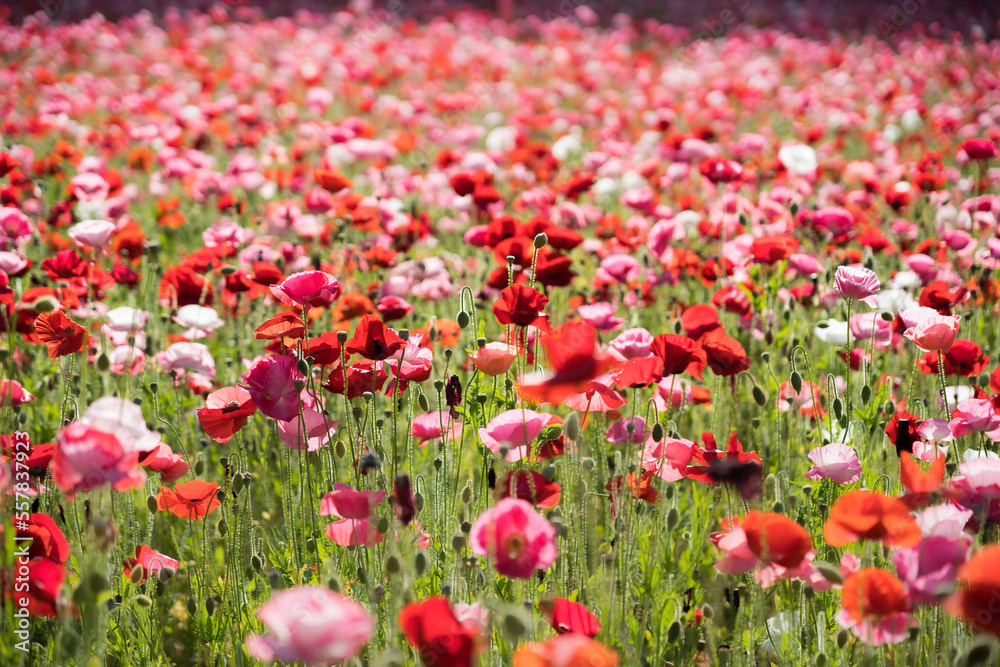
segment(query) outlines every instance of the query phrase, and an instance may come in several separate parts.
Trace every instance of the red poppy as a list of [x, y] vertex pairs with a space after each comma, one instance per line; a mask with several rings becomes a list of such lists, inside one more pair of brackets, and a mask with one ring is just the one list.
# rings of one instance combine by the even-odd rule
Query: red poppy
[[636, 357], [628, 360], [620, 371], [615, 375], [615, 384], [619, 389], [626, 388], [638, 388], [645, 387], [661, 380], [663, 362], [660, 357], [654, 356], [652, 357]]
[[902, 581], [889, 572], [876, 568], [863, 568], [850, 574], [843, 582], [841, 604], [850, 619], [857, 623], [872, 619], [882, 619], [907, 612], [910, 607]]
[[61, 311], [52, 311], [38, 315], [35, 321], [35, 331], [40, 341], [47, 346], [49, 358], [54, 359], [81, 351], [91, 344], [92, 339], [86, 328], [74, 322]]
[[942, 315], [951, 315], [951, 309], [964, 300], [968, 292], [967, 288], [961, 286], [953, 292], [949, 290], [946, 282], [942, 281], [934, 281], [927, 285], [922, 292], [919, 298], [919, 305], [932, 308], [936, 310]]
[[745, 452], [736, 432], [730, 433], [726, 450], [719, 450], [714, 435], [705, 431], [702, 435], [703, 447], [695, 445], [692, 451], [691, 465], [687, 466], [684, 471], [685, 476], [693, 480], [711, 484], [720, 483], [735, 484], [744, 498], [750, 498], [759, 494], [761, 489], [761, 459], [755, 452]]
[[[571, 258], [551, 250], [546, 247], [539, 251], [535, 264], [535, 280], [546, 287], [564, 287], [570, 284], [578, 273], [571, 270], [572, 262]], [[507, 286], [505, 281], [503, 286]]]
[[758, 237], [752, 242], [750, 251], [755, 263], [771, 265], [789, 258], [799, 245], [798, 240], [786, 234], [778, 234]]
[[827, 521], [824, 527], [824, 538], [830, 546], [839, 547], [861, 540], [871, 540], [880, 541], [888, 547], [914, 546], [921, 540], [921, 532], [908, 506], [900, 499], [877, 492], [866, 490], [854, 490], [841, 495], [832, 507]]
[[174, 299], [178, 307], [195, 304], [211, 306], [213, 296], [211, 283], [198, 273], [190, 266], [185, 263], [166, 269], [161, 279], [159, 294], [159, 300], [173, 303]]
[[52, 281], [68, 279], [86, 277], [89, 267], [89, 263], [81, 257], [75, 249], [68, 249], [57, 252], [54, 257], [42, 259], [41, 267]]
[[749, 369], [750, 361], [742, 345], [735, 339], [727, 335], [718, 333], [701, 338], [701, 344], [707, 356], [707, 364], [717, 376], [733, 376]]
[[998, 152], [996, 144], [989, 139], [983, 138], [972, 138], [965, 141], [961, 144], [960, 149], [964, 151], [971, 160], [988, 160], [997, 157]]
[[543, 601], [539, 603], [539, 607], [546, 616], [552, 628], [559, 634], [580, 634], [593, 638], [600, 632], [601, 626], [598, 618], [584, 605], [565, 598], [557, 597], [549, 601]]
[[221, 504], [217, 494], [219, 488], [218, 484], [199, 480], [195, 480], [178, 484], [172, 489], [163, 486], [156, 497], [158, 509], [162, 511], [166, 510], [177, 516], [194, 520], [202, 518]]
[[392, 329], [388, 327], [375, 315], [365, 315], [358, 323], [353, 337], [348, 340], [343, 347], [348, 354], [358, 354], [371, 361], [381, 361], [393, 356], [406, 344]]
[[916, 416], [901, 410], [897, 410], [894, 414], [892, 418], [887, 424], [884, 430], [889, 440], [897, 448], [897, 454], [901, 451], [907, 451], [912, 452], [912, 443], [919, 439], [917, 433], [919, 426], [923, 423]]
[[241, 387], [225, 387], [209, 394], [207, 401], [207, 407], [199, 408], [197, 414], [200, 423], [205, 432], [213, 440], [220, 443], [228, 442], [245, 424], [247, 418], [258, 410], [249, 393]]
[[[30, 559], [27, 564], [28, 572], [27, 576], [28, 590], [18, 592], [19, 596], [28, 597], [27, 609], [30, 615], [53, 618], [57, 617], [62, 601], [61, 590], [66, 577], [66, 570], [65, 566], [54, 560], [47, 558]], [[14, 586], [8, 587], [4, 581], [4, 587], [11, 596]]]
[[[984, 355], [980, 346], [972, 341], [961, 339], [957, 339], [944, 355], [945, 365], [945, 374], [966, 377], [976, 376], [983, 371], [989, 362], [989, 356]], [[921, 371], [926, 374], [938, 374], [938, 357], [936, 353], [928, 352], [921, 358], [919, 366]]]
[[757, 558], [768, 563], [774, 563], [786, 568], [795, 568], [800, 566], [807, 553], [812, 549], [812, 541], [808, 531], [793, 520], [777, 513], [752, 510], [744, 516], [741, 524], [746, 534], [749, 548]]
[[997, 599], [997, 592], [1000, 588], [1000, 545], [986, 546], [975, 554], [959, 568], [957, 578], [958, 590], [945, 601], [944, 608], [949, 614], [961, 618], [976, 630], [1000, 637], [1000, 614], [996, 613]]
[[340, 343], [335, 332], [325, 332], [321, 336], [308, 339], [308, 353], [313, 359], [315, 364], [323, 366], [328, 366], [341, 361], [342, 352]]
[[514, 284], [503, 289], [492, 309], [499, 323], [505, 325], [534, 326], [544, 331], [549, 329], [547, 315], [542, 311], [549, 302], [548, 298], [532, 288], [521, 284]]
[[681, 316], [681, 323], [688, 337], [696, 341], [705, 335], [721, 327], [717, 309], [713, 305], [705, 304], [696, 304], [685, 309]]
[[475, 639], [474, 630], [456, 619], [447, 599], [435, 596], [418, 603], [407, 604], [400, 612], [398, 622], [408, 641], [419, 653], [424, 664], [428, 667], [472, 667], [475, 650]]
[[353, 187], [353, 182], [349, 179], [338, 172], [325, 169], [316, 169], [314, 172], [314, 180], [319, 186], [332, 193], [336, 193], [345, 189], [349, 189]]
[[531, 503], [540, 508], [550, 508], [557, 505], [561, 496], [561, 486], [557, 483], [547, 479], [539, 473], [529, 470], [520, 469], [508, 471], [502, 478], [497, 480], [493, 498], [498, 501], [503, 498], [514, 497]]
[[68, 559], [70, 552], [69, 544], [62, 532], [51, 517], [43, 513], [34, 513], [28, 516], [27, 522], [18, 522], [16, 535], [20, 538], [28, 538], [32, 539], [28, 552], [28, 558], [46, 558], [62, 564]]
[[[381, 368], [375, 369], [375, 361], [364, 361], [349, 366], [346, 371], [347, 379], [347, 396], [349, 400], [360, 397], [366, 392], [376, 392], [380, 391], [388, 378], [388, 374]], [[341, 369], [340, 363], [331, 367], [329, 380], [321, 386], [326, 390], [336, 394], [344, 394], [344, 373]]]
[[542, 337], [542, 344], [547, 354], [552, 371], [525, 377], [518, 384], [520, 394], [528, 400], [557, 403], [571, 395], [591, 390], [594, 379], [614, 366], [613, 359], [597, 349], [596, 329], [587, 322], [569, 322], [556, 331]]
[[659, 503], [659, 495], [657, 489], [651, 485], [655, 475], [655, 471], [645, 471], [639, 476], [632, 472], [628, 473], [627, 478], [620, 475], [612, 477], [605, 486], [605, 490], [609, 492], [608, 498], [611, 508], [612, 517], [617, 516], [617, 502], [623, 495], [623, 486], [626, 480], [632, 496], [638, 500], [642, 500], [651, 504]]
[[695, 377], [701, 379], [707, 360], [707, 356], [703, 348], [694, 340], [686, 336], [674, 334], [660, 334], [654, 338], [650, 349], [653, 354], [663, 362], [662, 375], [675, 375], [686, 372]]
[[255, 329], [254, 338], [260, 340], [272, 340], [283, 339], [286, 346], [294, 345], [296, 340], [303, 338], [305, 331], [301, 318], [296, 314], [289, 312], [285, 312], [269, 319]]

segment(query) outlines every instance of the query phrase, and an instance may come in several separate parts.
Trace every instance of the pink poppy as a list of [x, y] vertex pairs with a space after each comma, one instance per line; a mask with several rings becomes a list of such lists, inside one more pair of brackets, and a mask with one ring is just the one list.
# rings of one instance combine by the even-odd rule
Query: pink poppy
[[179, 568], [179, 561], [156, 551], [149, 547], [144, 545], [140, 545], [136, 547], [135, 558], [127, 558], [125, 567], [126, 575], [129, 575], [135, 566], [142, 565], [144, 573], [143, 582], [151, 576], [155, 576], [159, 571], [165, 568], [169, 568], [175, 571]]
[[[620, 445], [630, 443], [638, 443], [642, 442], [648, 434], [645, 419], [640, 416], [636, 416], [629, 419], [621, 419], [613, 423], [605, 432], [605, 438], [613, 444]], [[631, 432], [628, 430], [631, 425]]]
[[299, 406], [299, 392], [294, 385], [296, 380], [304, 381], [304, 376], [297, 368], [295, 358], [283, 355], [268, 355], [260, 359], [252, 365], [245, 377], [246, 384], [242, 386], [249, 392], [254, 403], [264, 415], [280, 421], [288, 421], [298, 416]]
[[577, 311], [581, 318], [599, 330], [604, 331], [613, 331], [621, 328], [625, 322], [624, 318], [615, 316], [615, 307], [611, 304], [607, 302], [599, 302], [594, 304], [578, 306]]
[[608, 255], [609, 256], [602, 260], [597, 272], [596, 278], [603, 283], [612, 283], [616, 282], [627, 283], [638, 278], [642, 270], [638, 260], [629, 255], [621, 254]]
[[566, 396], [561, 403], [567, 407], [585, 413], [603, 413], [615, 410], [625, 405], [627, 401], [619, 392], [614, 389], [615, 373], [605, 373], [591, 380], [590, 387], [586, 391]]
[[324, 495], [321, 501], [319, 514], [325, 516], [335, 516], [347, 519], [366, 519], [370, 517], [375, 508], [386, 496], [386, 492], [374, 491], [358, 491], [346, 484], [340, 483], [334, 485], [334, 490]]
[[69, 501], [79, 492], [92, 490], [108, 484], [121, 491], [139, 487], [145, 482], [146, 476], [138, 467], [139, 450], [123, 445], [116, 435], [101, 430], [91, 425], [76, 420], [58, 432], [56, 446], [50, 468], [53, 478], [60, 489], [65, 492]]
[[357, 655], [373, 635], [374, 619], [360, 604], [325, 587], [310, 585], [303, 585], [279, 591], [257, 610], [257, 616], [267, 630], [266, 634], [252, 634], [246, 637], [245, 646], [249, 656], [264, 662], [302, 663], [310, 665], [331, 665], [344, 663]]
[[827, 478], [839, 484], [851, 484], [859, 480], [863, 471], [854, 449], [845, 444], [839, 443], [831, 443], [831, 444], [815, 448], [809, 452], [808, 457], [814, 464], [806, 474], [809, 479], [816, 480]]
[[936, 604], [945, 595], [951, 592], [958, 570], [968, 557], [971, 540], [967, 536], [961, 539], [952, 539], [944, 537], [935, 537], [925, 538], [915, 546], [901, 549], [892, 556], [899, 578], [903, 581], [910, 599], [916, 604]]
[[460, 437], [463, 426], [462, 422], [454, 421], [448, 411], [433, 411], [415, 416], [412, 421], [410, 435], [418, 440], [418, 446], [425, 446], [429, 440], [442, 438], [446, 440], [453, 440]]
[[161, 442], [158, 446], [151, 450], [139, 453], [139, 464], [148, 470], [160, 473], [161, 484], [171, 484], [187, 474], [190, 467], [181, 455], [174, 452], [168, 444]]
[[837, 269], [834, 282], [837, 291], [841, 298], [849, 300], [861, 300], [871, 307], [877, 307], [878, 301], [877, 294], [881, 286], [877, 275], [872, 271], [864, 267], [842, 266]]
[[511, 578], [530, 579], [538, 569], [547, 569], [555, 560], [557, 555], [556, 532], [552, 524], [537, 512], [529, 502], [514, 498], [504, 498], [498, 502], [494, 508], [485, 511], [474, 522], [470, 535], [470, 544], [474, 554], [490, 559], [498, 573]]
[[[492, 419], [485, 428], [478, 429], [481, 440], [486, 447], [499, 456], [503, 456], [507, 462], [516, 462], [528, 456], [530, 446], [541, 433], [552, 418], [552, 415], [524, 409], [515, 409], [505, 411]], [[506, 455], [500, 452], [506, 448]]]
[[632, 358], [653, 356], [651, 349], [654, 338], [649, 331], [643, 328], [633, 328], [621, 332], [609, 345], [609, 351], [612, 357], [619, 361], [624, 362]]
[[514, 346], [501, 342], [489, 342], [471, 355], [472, 362], [481, 373], [493, 377], [506, 373], [509, 369], [517, 355], [517, 350]]
[[885, 348], [892, 344], [893, 322], [884, 320], [879, 313], [875, 312], [853, 314], [849, 321], [849, 328], [853, 337], [860, 341], [868, 341], [872, 339], [876, 348]]
[[938, 351], [947, 352], [950, 348], [956, 337], [959, 327], [960, 316], [946, 316], [935, 314], [921, 320], [914, 326], [905, 330], [904, 336], [924, 351]]
[[949, 503], [931, 507], [924, 510], [916, 515], [916, 521], [924, 537], [941, 537], [951, 539], [957, 539], [965, 534], [965, 527], [974, 514], [972, 510], [965, 509], [953, 503]]
[[407, 341], [404, 348], [392, 356], [385, 359], [384, 364], [389, 378], [394, 382], [398, 373], [402, 380], [421, 382], [429, 378], [431, 373], [433, 358], [433, 351], [429, 348], [421, 346], [423, 335], [411, 335]]
[[304, 271], [289, 275], [279, 284], [270, 286], [271, 293], [282, 303], [292, 308], [315, 307], [323, 307], [328, 306], [335, 301], [342, 291], [339, 281], [333, 276], [321, 271]]
[[93, 219], [82, 221], [70, 227], [67, 233], [72, 239], [82, 246], [102, 249], [107, 247], [116, 228], [115, 224], [109, 221]]
[[215, 375], [216, 371], [214, 359], [206, 346], [200, 343], [186, 342], [180, 342], [172, 345], [162, 352], [155, 355], [154, 362], [162, 371], [168, 373], [172, 370], [178, 371], [178, 378], [183, 377], [186, 371], [212, 379]]
[[305, 449], [309, 451], [317, 451], [331, 440], [336, 432], [339, 422], [328, 418], [316, 409], [304, 407], [302, 411], [302, 422], [304, 422], [304, 431], [298, 415], [291, 419], [277, 422], [277, 426], [279, 437], [284, 444], [293, 449]]
[[689, 440], [676, 438], [664, 438], [658, 443], [649, 437], [639, 455], [643, 471], [652, 471], [663, 480], [670, 482], [677, 481], [685, 477], [685, 471], [693, 456], [695, 443]]
[[969, 399], [959, 403], [954, 411], [958, 414], [949, 423], [950, 434], [956, 439], [972, 433], [983, 432], [991, 440], [995, 442], [1000, 441], [1000, 415], [996, 411], [991, 401], [987, 399]]
[[9, 400], [15, 407], [34, 400], [35, 396], [23, 388], [20, 382], [14, 380], [4, 379], [0, 381], [0, 407], [4, 406]]

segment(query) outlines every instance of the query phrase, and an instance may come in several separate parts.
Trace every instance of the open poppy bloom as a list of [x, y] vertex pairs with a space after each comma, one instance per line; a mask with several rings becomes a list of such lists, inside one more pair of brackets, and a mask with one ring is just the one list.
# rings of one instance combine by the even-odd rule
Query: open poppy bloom
[[742, 345], [735, 339], [716, 330], [716, 331], [702, 338], [700, 342], [705, 352], [708, 365], [717, 376], [733, 376], [749, 369], [750, 361]]
[[489, 422], [486, 427], [478, 430], [480, 438], [485, 446], [497, 455], [503, 456], [507, 462], [515, 462], [527, 457], [532, 444], [550, 422], [552, 416], [547, 413], [540, 413], [530, 410], [517, 409], [504, 411]]
[[599, 619], [584, 605], [559, 596], [551, 600], [544, 600], [538, 605], [545, 615], [553, 629], [560, 634], [576, 634], [583, 635], [593, 638], [599, 633], [601, 628]]
[[492, 310], [499, 323], [504, 325], [533, 326], [543, 331], [549, 330], [548, 318], [543, 310], [550, 300], [533, 288], [520, 284], [514, 284], [503, 289]]
[[409, 644], [414, 647], [427, 667], [471, 667], [477, 651], [478, 629], [472, 624], [460, 621], [455, 615], [450, 604], [446, 598], [434, 596], [420, 602], [407, 604], [399, 614], [398, 622]]
[[741, 525], [746, 535], [748, 545], [751, 551], [757, 558], [766, 563], [773, 563], [791, 569], [801, 566], [805, 556], [812, 548], [812, 540], [807, 531], [795, 521], [777, 513], [752, 510], [743, 517]]
[[706, 447], [693, 446], [690, 463], [685, 469], [685, 476], [693, 480], [711, 484], [720, 483], [728, 483], [735, 484], [743, 497], [748, 499], [760, 493], [761, 487], [761, 461], [756, 452], [745, 452], [736, 432], [731, 433], [725, 450], [718, 449], [714, 436], [710, 433], [706, 432], [701, 435]]
[[977, 631], [1000, 636], [1000, 616], [995, 610], [997, 603], [997, 592], [1000, 588], [1000, 545], [989, 545], [981, 549], [959, 568], [957, 576], [958, 589], [945, 601], [944, 608], [949, 614], [962, 619]]
[[92, 338], [85, 328], [74, 322], [61, 311], [57, 310], [40, 314], [35, 320], [35, 331], [40, 341], [47, 346], [49, 358], [54, 359], [81, 351], [90, 345]]
[[327, 525], [326, 534], [332, 541], [341, 546], [353, 546], [358, 545], [371, 546], [381, 542], [385, 537], [378, 532], [370, 519], [375, 508], [386, 496], [386, 492], [358, 491], [346, 484], [338, 483], [332, 491], [322, 497], [319, 515], [339, 517], [339, 520]]
[[65, 563], [69, 557], [70, 553], [69, 543], [53, 519], [45, 513], [35, 513], [28, 515], [27, 522], [21, 522], [17, 527], [17, 537], [22, 538], [29, 538], [31, 542], [28, 551], [28, 558], [47, 558], [59, 563]]
[[194, 480], [178, 484], [172, 489], [163, 486], [156, 497], [158, 510], [163, 511], [168, 511], [177, 516], [193, 520], [201, 519], [210, 512], [219, 507], [221, 503], [217, 496], [219, 484], [198, 480]]
[[518, 382], [518, 389], [522, 397], [532, 401], [557, 403], [569, 396], [589, 390], [594, 379], [616, 364], [609, 355], [597, 349], [596, 329], [586, 322], [569, 322], [553, 332], [543, 336], [542, 341], [553, 372], [527, 375]]
[[382, 361], [397, 354], [404, 347], [405, 343], [392, 329], [388, 327], [375, 315], [364, 315], [358, 323], [354, 334], [344, 345], [344, 350], [350, 354], [358, 354], [366, 359], [374, 361]]
[[673, 334], [661, 334], [653, 338], [650, 348], [651, 353], [662, 361], [662, 375], [677, 375], [685, 372], [701, 380], [703, 371], [707, 363], [707, 356], [704, 348], [690, 337]]
[[876, 568], [863, 568], [849, 575], [843, 582], [841, 608], [835, 618], [842, 627], [850, 629], [861, 641], [873, 646], [898, 643], [907, 638], [910, 622], [909, 608], [910, 603], [902, 582], [889, 572]]
[[255, 331], [254, 338], [260, 340], [274, 340], [281, 339], [286, 346], [293, 346], [296, 341], [304, 337], [305, 330], [301, 318], [296, 314], [289, 312], [285, 312], [263, 322]]
[[300, 391], [295, 388], [295, 381], [306, 379], [298, 369], [294, 358], [282, 355], [269, 355], [259, 359], [249, 370], [246, 376], [246, 385], [239, 385], [248, 392], [253, 402], [260, 410], [265, 415], [279, 421], [288, 421], [298, 416], [299, 412]]
[[548, 508], [555, 507], [559, 502], [561, 494], [561, 486], [554, 481], [549, 480], [539, 473], [532, 470], [519, 469], [510, 470], [498, 479], [494, 491], [494, 497], [497, 501], [503, 498], [512, 497], [527, 501], [540, 508]]
[[333, 303], [341, 293], [341, 287], [339, 281], [332, 275], [319, 271], [305, 271], [288, 275], [281, 283], [270, 285], [269, 289], [276, 299], [287, 306], [300, 309], [304, 308], [325, 307]]
[[887, 546], [894, 547], [914, 546], [921, 539], [920, 529], [906, 504], [900, 499], [874, 491], [864, 490], [850, 491], [839, 497], [830, 510], [829, 517], [824, 527], [824, 537], [829, 546], [840, 547], [861, 540], [871, 540], [880, 541]]
[[531, 579], [537, 569], [547, 569], [555, 561], [557, 554], [556, 531], [552, 524], [535, 510], [529, 502], [515, 498], [503, 498], [494, 507], [483, 512], [473, 524], [470, 535], [470, 545], [473, 553], [489, 559], [499, 574], [512, 578]]
[[914, 509], [931, 503], [931, 493], [939, 490], [945, 475], [945, 455], [940, 455], [932, 464], [926, 474], [911, 454], [905, 451], [900, 453], [900, 482], [909, 493], [900, 498], [909, 507]]
[[206, 407], [198, 409], [197, 414], [199, 421], [206, 434], [216, 442], [223, 443], [228, 442], [245, 424], [247, 418], [256, 412], [257, 408], [253, 401], [250, 393], [241, 386], [222, 388], [209, 394], [206, 400]]

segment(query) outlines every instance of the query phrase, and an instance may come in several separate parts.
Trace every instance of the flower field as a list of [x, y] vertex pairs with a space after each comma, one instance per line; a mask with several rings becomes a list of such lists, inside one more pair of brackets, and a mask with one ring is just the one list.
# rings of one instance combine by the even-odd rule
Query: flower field
[[0, 579], [0, 664], [52, 666], [394, 665], [555, 667], [784, 665], [990, 665], [1000, 657], [1000, 453], [1000, 42], [997, 26], [961, 17], [923, 22], [923, 2], [904, 3], [866, 28], [830, 25], [820, 3], [783, 27], [764, 27], [761, 3], [733, 0], [709, 21], [686, 26], [595, 10], [570, 0], [532, 17], [514, 3], [422, 14], [366, 6], [272, 16], [240, 3], [78, 19], [59, 3], [27, 17], [0, 10]]

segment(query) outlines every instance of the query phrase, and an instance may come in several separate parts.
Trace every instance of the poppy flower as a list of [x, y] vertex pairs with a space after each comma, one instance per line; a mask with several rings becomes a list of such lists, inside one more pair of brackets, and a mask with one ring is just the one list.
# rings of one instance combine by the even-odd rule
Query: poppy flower
[[611, 357], [597, 348], [597, 336], [595, 328], [586, 322], [568, 322], [554, 332], [543, 335], [541, 342], [548, 356], [551, 372], [543, 372], [522, 377], [518, 384], [518, 389], [522, 397], [532, 401], [558, 403], [570, 395], [590, 390], [592, 381], [616, 364]]
[[892, 418], [886, 425], [884, 431], [890, 442], [897, 448], [897, 454], [902, 451], [913, 452], [913, 443], [921, 439], [918, 430], [923, 422], [915, 416], [899, 409], [894, 414]]
[[314, 179], [319, 186], [331, 193], [336, 193], [342, 190], [352, 188], [354, 184], [351, 180], [338, 172], [325, 169], [316, 169], [314, 172]]
[[620, 388], [640, 388], [661, 381], [663, 361], [660, 357], [641, 357], [628, 360], [620, 371], [615, 374], [615, 384]]
[[717, 309], [711, 304], [696, 304], [685, 309], [681, 316], [681, 324], [688, 337], [696, 341], [705, 335], [721, 327]]
[[65, 492], [68, 500], [72, 500], [76, 493], [91, 490], [108, 484], [121, 491], [141, 486], [147, 477], [138, 467], [139, 452], [132, 442], [124, 442], [116, 435], [80, 421], [74, 421], [60, 430], [56, 437], [56, 446], [51, 465], [52, 476], [58, 487]]
[[574, 601], [559, 596], [551, 600], [540, 602], [538, 606], [544, 613], [553, 629], [559, 634], [578, 634], [593, 638], [600, 632], [601, 626], [599, 620], [586, 606]]
[[[60, 608], [66, 604], [63, 599], [61, 591], [66, 578], [67, 570], [63, 564], [48, 558], [35, 558], [28, 561], [26, 566], [28, 571], [26, 577], [22, 576], [20, 572], [18, 581], [27, 581], [27, 591], [22, 591], [18, 587], [19, 595], [28, 598], [26, 608], [31, 616], [37, 616], [53, 618], [58, 617]], [[13, 591], [13, 584], [9, 589], [4, 581], [4, 590]]]
[[922, 307], [928, 307], [938, 311], [939, 315], [946, 316], [951, 315], [951, 309], [964, 300], [968, 293], [966, 287], [960, 287], [953, 292], [949, 290], [947, 282], [942, 281], [933, 281], [924, 288], [919, 297], [918, 305]]
[[559, 484], [546, 478], [539, 473], [532, 470], [519, 469], [517, 470], [510, 470], [497, 480], [494, 492], [494, 497], [497, 501], [503, 498], [512, 497], [527, 501], [540, 508], [548, 508], [555, 507], [559, 502], [561, 494], [561, 488]]
[[347, 367], [346, 374], [338, 363], [331, 368], [329, 378], [322, 386], [326, 390], [336, 394], [345, 394], [345, 373], [346, 375], [346, 393], [348, 400], [360, 397], [367, 392], [379, 392], [389, 377], [385, 370], [373, 361], [363, 361]]
[[170, 484], [184, 476], [188, 471], [190, 467], [181, 455], [174, 452], [168, 444], [161, 442], [150, 450], [140, 451], [138, 461], [140, 465], [148, 470], [160, 473], [161, 484]]
[[47, 346], [49, 358], [54, 359], [81, 351], [91, 344], [92, 338], [86, 328], [74, 322], [61, 311], [57, 310], [39, 314], [35, 321], [35, 331], [41, 342]]
[[807, 479], [818, 480], [828, 478], [839, 484], [851, 484], [860, 479], [863, 470], [858, 460], [858, 456], [854, 449], [842, 443], [831, 443], [826, 445], [815, 448], [809, 452], [808, 457], [814, 464], [806, 474]]
[[517, 347], [501, 342], [489, 342], [472, 354], [470, 358], [475, 366], [481, 373], [493, 377], [504, 374], [508, 371], [517, 355]]
[[728, 483], [736, 485], [742, 497], [748, 499], [759, 494], [761, 490], [761, 461], [756, 452], [745, 452], [736, 432], [730, 434], [726, 450], [718, 449], [714, 436], [706, 431], [701, 437], [706, 447], [692, 446], [690, 462], [694, 465], [688, 465], [684, 470], [684, 475], [693, 480], [711, 484], [720, 483]]
[[834, 281], [835, 289], [844, 300], [859, 300], [874, 308], [879, 304], [877, 294], [881, 286], [879, 279], [873, 271], [864, 267], [840, 266], [837, 270]]
[[746, 535], [751, 552], [761, 561], [776, 564], [789, 569], [794, 569], [801, 565], [806, 555], [812, 548], [812, 541], [808, 532], [796, 522], [778, 513], [751, 510], [744, 516], [741, 525]]
[[178, 484], [172, 489], [163, 486], [156, 496], [157, 506], [160, 511], [168, 511], [177, 516], [193, 520], [200, 519], [222, 504], [216, 495], [220, 485], [200, 480], [193, 480]]
[[344, 664], [359, 654], [374, 633], [375, 620], [362, 605], [352, 599], [321, 586], [311, 585], [300, 585], [276, 592], [257, 611], [257, 616], [267, 632], [263, 634], [248, 634], [245, 641], [246, 652], [253, 658], [268, 664], [279, 662], [287, 664], [322, 665]]
[[699, 167], [699, 173], [707, 178], [713, 183], [717, 184], [722, 183], [728, 183], [740, 180], [743, 174], [743, 167], [740, 163], [727, 159], [718, 157], [715, 157], [702, 161]]
[[960, 147], [960, 150], [964, 151], [969, 158], [973, 160], [988, 160], [997, 157], [998, 153], [997, 146], [993, 141], [983, 138], [971, 138], [963, 142]]
[[788, 259], [797, 248], [799, 244], [798, 240], [786, 234], [768, 235], [755, 238], [750, 246], [750, 253], [755, 263], [773, 265], [781, 261]]
[[175, 571], [179, 568], [179, 561], [156, 551], [150, 547], [145, 545], [136, 545], [135, 557], [126, 559], [124, 570], [126, 576], [129, 576], [134, 568], [138, 565], [143, 566], [143, 575], [140, 582], [146, 581], [152, 576], [156, 576], [159, 571], [165, 568], [169, 568]]
[[461, 328], [456, 320], [444, 318], [439, 318], [434, 320], [433, 324], [429, 325], [429, 329], [433, 332], [432, 337], [434, 341], [445, 347], [454, 347], [460, 341], [461, 335]]
[[287, 347], [294, 345], [295, 341], [304, 337], [305, 331], [301, 318], [293, 313], [285, 312], [267, 320], [255, 329], [254, 338], [260, 340], [273, 340], [282, 339]]
[[195, 272], [193, 268], [186, 264], [180, 264], [166, 269], [161, 279], [159, 294], [160, 303], [171, 307], [176, 302], [177, 307], [193, 304], [208, 306], [212, 304], [213, 296], [212, 285], [207, 279]]
[[525, 285], [516, 284], [504, 288], [492, 309], [499, 323], [504, 325], [533, 326], [544, 331], [548, 330], [548, 319], [543, 310], [550, 300], [534, 289]]
[[397, 354], [406, 344], [392, 329], [388, 327], [375, 315], [365, 315], [358, 323], [353, 336], [344, 344], [344, 348], [347, 353], [360, 355], [369, 360], [376, 361], [382, 361]]
[[617, 517], [618, 503], [625, 497], [624, 490], [625, 484], [630, 490], [630, 495], [634, 498], [652, 504], [658, 503], [660, 499], [658, 491], [651, 485], [656, 473], [649, 469], [638, 474], [631, 472], [626, 476], [612, 476], [604, 487], [607, 492], [612, 517]]
[[532, 642], [523, 644], [513, 653], [513, 667], [616, 667], [619, 663], [619, 656], [611, 649], [582, 634], [564, 634], [551, 639], [544, 643]]
[[902, 582], [889, 572], [876, 568], [863, 568], [849, 575], [842, 584], [841, 609], [835, 617], [841, 626], [850, 629], [865, 643], [875, 646], [898, 643], [907, 638], [910, 622], [909, 609], [910, 603]]
[[[268, 355], [255, 362], [246, 375], [246, 384], [240, 386], [248, 392], [253, 402], [265, 415], [279, 421], [288, 421], [298, 416], [299, 412], [300, 391], [295, 388], [295, 382], [306, 379], [298, 369], [294, 358], [282, 355]], [[236, 399], [241, 405], [243, 400]]]
[[473, 524], [470, 535], [470, 545], [473, 553], [489, 559], [499, 574], [512, 578], [531, 579], [537, 569], [545, 570], [555, 561], [557, 554], [556, 531], [552, 524], [535, 510], [529, 502], [515, 498], [503, 498], [494, 507], [483, 512]]
[[707, 358], [707, 364], [717, 376], [733, 376], [749, 369], [750, 365], [750, 360], [741, 344], [735, 339], [727, 335], [715, 333], [711, 335], [703, 337], [700, 342]]
[[824, 529], [824, 537], [829, 546], [840, 547], [861, 540], [869, 540], [880, 541], [888, 547], [912, 546], [920, 540], [921, 534], [920, 529], [906, 504], [898, 498], [867, 490], [850, 491], [839, 497], [832, 507]]
[[320, 271], [305, 271], [292, 274], [288, 276], [278, 284], [272, 284], [269, 288], [273, 296], [282, 303], [292, 308], [310, 308], [330, 306], [341, 295], [341, 287], [339, 282], [333, 275]]
[[1000, 636], [1000, 615], [995, 611], [997, 603], [997, 592], [1000, 588], [1000, 545], [989, 545], [981, 549], [959, 568], [957, 575], [958, 588], [944, 603], [943, 608], [950, 614], [963, 620], [977, 631]]
[[399, 626], [403, 631], [408, 643], [416, 649], [425, 667], [471, 667], [476, 653], [476, 630], [456, 618], [447, 599], [435, 596], [417, 603], [410, 603], [401, 610], [398, 619]]
[[51, 280], [70, 280], [74, 278], [81, 278], [86, 276], [89, 268], [89, 263], [81, 257], [75, 249], [66, 249], [58, 252], [52, 257], [43, 258], [40, 266], [46, 273]]
[[705, 349], [696, 341], [688, 337], [674, 334], [661, 334], [653, 338], [650, 348], [651, 353], [662, 361], [662, 375], [676, 375], [686, 372], [701, 380], [703, 371], [707, 363], [707, 355]]
[[34, 513], [29, 515], [26, 522], [17, 521], [17, 538], [26, 538], [31, 540], [28, 552], [28, 558], [46, 558], [62, 564], [66, 562], [70, 554], [69, 544], [62, 532], [52, 518], [46, 514], [40, 513]]

